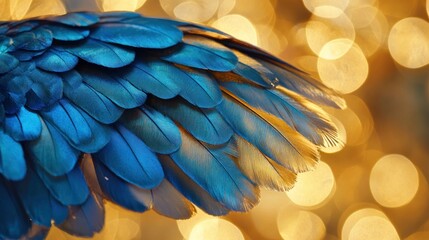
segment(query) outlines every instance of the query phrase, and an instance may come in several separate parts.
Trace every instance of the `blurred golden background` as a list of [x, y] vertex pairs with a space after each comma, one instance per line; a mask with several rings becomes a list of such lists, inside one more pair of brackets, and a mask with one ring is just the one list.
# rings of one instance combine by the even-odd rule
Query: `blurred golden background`
[[[266, 50], [310, 73], [332, 88], [344, 94], [349, 107], [344, 111], [327, 109], [340, 129], [340, 135], [346, 143], [343, 148], [321, 149], [324, 153], [317, 169], [311, 172], [300, 174], [295, 188], [287, 193], [263, 191], [261, 203], [248, 213], [233, 213], [221, 218], [212, 217], [200, 212], [190, 220], [177, 221], [160, 216], [152, 212], [141, 214], [129, 212], [107, 202], [106, 228], [93, 239], [192, 239], [362, 239], [429, 239], [429, 109], [429, 0], [281, 0], [99, 0], [95, 1], [79, 0], [0, 0], [0, 20], [19, 19], [42, 15], [84, 10], [99, 11], [125, 10], [136, 11], [148, 16], [165, 17], [195, 22], [212, 26]], [[49, 234], [48, 239], [78, 239], [54, 229]]]

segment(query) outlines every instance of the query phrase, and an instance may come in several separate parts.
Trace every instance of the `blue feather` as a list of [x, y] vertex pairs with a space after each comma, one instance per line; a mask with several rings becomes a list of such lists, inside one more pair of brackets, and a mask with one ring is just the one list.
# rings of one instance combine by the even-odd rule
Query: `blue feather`
[[97, 23], [99, 21], [99, 17], [95, 13], [81, 12], [77, 12], [73, 13], [68, 13], [67, 15], [57, 16], [45, 19], [47, 20], [56, 22], [71, 26], [80, 27], [87, 27]]
[[85, 40], [77, 43], [72, 43], [63, 45], [64, 49], [74, 55], [90, 63], [110, 68], [117, 68], [125, 66], [129, 64], [134, 61], [135, 56], [135, 52], [129, 48], [119, 46], [107, 43], [97, 40], [89, 38]]
[[61, 204], [55, 199], [53, 198], [48, 190], [39, 177], [34, 171], [33, 169], [29, 168], [26, 175], [24, 179], [15, 183], [15, 187], [22, 204], [28, 215], [31, 219], [32, 223], [48, 227], [50, 227], [52, 220], [59, 224], [63, 222], [68, 216], [68, 211], [67, 207]]
[[24, 210], [19, 202], [18, 198], [14, 192], [5, 180], [0, 175], [0, 197], [1, 201], [0, 208], [0, 238], [4, 238], [8, 239], [10, 238], [14, 239], [18, 239], [28, 231], [31, 226], [30, 219], [26, 215]]
[[11, 136], [14, 140], [19, 141], [25, 141], [34, 140], [40, 136], [42, 129], [42, 125], [39, 118], [37, 114], [29, 111], [23, 106], [16, 114], [7, 116], [5, 120], [5, 132]]
[[256, 108], [262, 109], [267, 112], [272, 114], [284, 120], [292, 128], [300, 133], [316, 145], [330, 145], [336, 142], [336, 129], [327, 116], [323, 114], [323, 110], [305, 100], [294, 95], [290, 91], [289, 96], [285, 93], [281, 93], [276, 89], [267, 90], [255, 87], [245, 84], [227, 82], [221, 84], [227, 89], [244, 101]]
[[110, 126], [105, 125], [97, 121], [91, 117], [85, 112], [84, 111], [79, 109], [80, 108], [76, 108], [80, 113], [83, 117], [91, 130], [92, 134], [90, 135], [92, 136], [90, 141], [88, 142], [82, 142], [78, 144], [73, 145], [75, 148], [83, 152], [88, 153], [93, 153], [98, 151], [106, 145], [110, 140], [111, 133], [111, 129]]
[[149, 48], [154, 49], [165, 48], [173, 46], [180, 42], [183, 36], [182, 31], [173, 26], [165, 25], [155, 25], [150, 23], [140, 24], [118, 23], [106, 23], [98, 25], [91, 32], [90, 37], [96, 39], [106, 42], [122, 45], [140, 48]]
[[295, 172], [301, 172], [309, 169], [315, 165], [319, 157], [316, 146], [310, 142], [301, 135], [295, 131], [279, 118], [276, 117], [257, 108], [252, 107], [226, 90], [223, 91], [227, 94], [222, 102], [217, 108], [222, 115], [236, 133], [256, 147], [261, 150], [261, 152], [281, 165], [286, 167]]
[[21, 144], [12, 139], [11, 137], [1, 130], [0, 131], [0, 173], [7, 179], [17, 181], [15, 180], [20, 180], [24, 178], [27, 169], [24, 157], [24, 153]]
[[51, 175], [44, 170], [39, 166], [35, 164], [34, 168], [38, 175], [52, 195], [56, 199], [62, 204], [67, 206], [70, 205], [78, 205], [83, 203], [87, 199], [89, 194], [89, 190], [82, 172], [78, 166], [66, 174], [61, 176], [56, 177]]
[[222, 94], [214, 77], [209, 73], [201, 71], [175, 67], [174, 65], [170, 65], [167, 70], [162, 71], [165, 72], [170, 72], [169, 77], [176, 80], [181, 89], [182, 89], [179, 95], [181, 96], [193, 105], [203, 108], [212, 108], [218, 105], [222, 100]]
[[311, 76], [291, 66], [282, 68], [266, 61], [262, 60], [257, 60], [272, 72], [276, 75], [279, 80], [279, 84], [290, 90], [295, 92], [315, 102], [319, 103], [333, 107], [340, 108], [345, 108], [346, 104], [344, 100], [340, 97], [332, 90], [323, 85], [315, 80], [311, 78]]
[[84, 81], [98, 92], [102, 94], [113, 102], [120, 107], [128, 109], [137, 107], [142, 105], [146, 101], [147, 95], [143, 92], [139, 90], [127, 81], [119, 78], [112, 77], [96, 69], [92, 70], [88, 70], [80, 72]]
[[223, 72], [227, 72], [233, 70], [236, 66], [238, 62], [238, 58], [228, 49], [219, 44], [212, 41], [208, 41], [198, 37], [190, 37], [188, 36], [184, 38], [184, 42], [180, 44], [180, 48], [172, 52], [170, 51], [168, 55], [161, 57], [165, 60], [174, 63], [180, 64], [186, 66], [200, 69], [216, 71]]
[[39, 110], [47, 106], [50, 106], [61, 98], [63, 93], [63, 83], [61, 78], [56, 74], [50, 73], [42, 70], [34, 69], [26, 74], [34, 82], [31, 86], [31, 90], [26, 94], [27, 100], [26, 105], [30, 108], [34, 110]]
[[166, 178], [177, 190], [181, 192], [184, 196], [201, 209], [207, 213], [212, 215], [219, 216], [226, 215], [229, 211], [227, 208], [217, 201], [205, 190], [197, 184], [178, 167], [171, 158], [170, 156], [164, 155], [160, 155], [159, 158], [164, 170]]
[[84, 237], [90, 237], [103, 229], [105, 212], [104, 211], [104, 205], [101, 197], [95, 194], [91, 194], [88, 198], [82, 205], [78, 206], [74, 206], [70, 207], [69, 218], [65, 222], [58, 226], [61, 229], [71, 234]]
[[49, 123], [42, 120], [42, 129], [41, 134], [39, 138], [25, 143], [25, 148], [31, 160], [35, 161], [38, 164], [50, 174], [54, 176], [61, 176], [71, 171], [75, 165], [77, 161], [80, 152], [71, 147], [58, 130]]
[[163, 154], [168, 154], [177, 151], [181, 144], [180, 132], [178, 128], [172, 120], [148, 106], [144, 106], [139, 109], [130, 110], [125, 113], [120, 120], [123, 125], [143, 141], [152, 151]]
[[222, 117], [216, 110], [199, 108], [191, 105], [182, 99], [176, 97], [175, 101], [165, 101], [151, 98], [150, 103], [155, 109], [168, 116], [173, 120], [179, 123], [196, 138], [201, 141], [211, 144], [221, 144], [226, 142], [234, 135], [232, 130]]
[[36, 29], [35, 29], [30, 32], [25, 32], [21, 33], [16, 36], [13, 37], [14, 45], [16, 49], [20, 49], [33, 51], [37, 51], [44, 50], [51, 46], [53, 41], [52, 32], [49, 30], [41, 27]]
[[88, 36], [89, 36], [90, 30], [72, 27], [56, 24], [51, 24], [46, 26], [45, 27], [45, 28], [50, 30], [52, 33], [54, 39], [62, 41], [76, 41], [84, 39]]
[[52, 124], [56, 129], [60, 131], [65, 138], [74, 146], [79, 145], [83, 145], [91, 141], [93, 137], [90, 127], [80, 112], [70, 103], [65, 99], [61, 100], [47, 111], [41, 111], [40, 114], [43, 118], [45, 120]]
[[3, 74], [8, 72], [12, 70], [18, 66], [19, 62], [15, 57], [6, 53], [0, 53], [0, 74]]
[[250, 57], [238, 51], [234, 51], [239, 60], [239, 62], [233, 72], [259, 85], [267, 88], [271, 88], [278, 84], [278, 80], [275, 74], [258, 62]]
[[229, 145], [225, 146], [209, 147], [191, 137], [187, 132], [181, 131], [182, 141], [182, 146], [178, 151], [170, 155], [177, 166], [196, 183], [203, 188], [217, 201], [218, 201], [228, 208], [237, 211], [245, 211], [249, 209], [258, 202], [258, 193], [257, 189], [242, 173], [234, 163], [229, 156], [230, 149]]
[[113, 131], [111, 141], [102, 149], [99, 152], [92, 154], [94, 160], [101, 162], [119, 177], [128, 182], [145, 189], [150, 189], [160, 184], [164, 176], [161, 166], [155, 154], [137, 137], [128, 130], [119, 124], [117, 127], [117, 131]]
[[124, 110], [116, 105], [109, 99], [89, 86], [85, 83], [80, 83], [81, 78], [80, 75], [75, 72], [67, 75], [62, 75], [65, 77], [64, 81], [67, 82], [64, 87], [64, 93], [67, 97], [70, 100], [76, 105], [82, 109], [95, 119], [103, 123], [108, 124], [115, 122], [122, 114]]
[[78, 58], [63, 49], [59, 47], [54, 48], [52, 46], [51, 48], [38, 57], [37, 57], [35, 61], [37, 66], [38, 67], [44, 70], [54, 72], [65, 72], [71, 70], [76, 66], [78, 62]]
[[163, 99], [169, 99], [174, 97], [178, 95], [181, 89], [175, 75], [171, 74], [171, 65], [163, 62], [145, 59], [137, 59], [135, 63], [124, 72], [113, 72], [116, 77], [125, 79], [139, 89], [145, 92], [156, 96]]
[[141, 194], [140, 192], [144, 193], [149, 192], [150, 196], [150, 191], [148, 190], [140, 189], [133, 185], [123, 180], [117, 176], [101, 163], [97, 161], [92, 161], [94, 165], [95, 170], [99, 185], [105, 197], [127, 209], [139, 212], [143, 212], [147, 210], [151, 207], [151, 199], [146, 196], [146, 194]]

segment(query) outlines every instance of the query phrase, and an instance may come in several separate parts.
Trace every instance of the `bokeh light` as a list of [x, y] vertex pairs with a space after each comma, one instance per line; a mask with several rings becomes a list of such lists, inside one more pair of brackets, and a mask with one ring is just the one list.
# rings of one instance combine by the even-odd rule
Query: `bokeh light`
[[410, 68], [419, 68], [429, 63], [429, 23], [421, 18], [411, 17], [398, 21], [392, 28], [389, 35], [388, 44], [390, 52], [395, 61], [404, 66]]
[[329, 42], [336, 39], [340, 38], [352, 40], [348, 47], [349, 48], [353, 47], [353, 42], [355, 38], [355, 30], [353, 24], [348, 17], [348, 16], [343, 13], [335, 18], [329, 18], [329, 19], [313, 16], [310, 21], [307, 22], [306, 27], [306, 35], [309, 47], [315, 54], [319, 55], [323, 47]]
[[129, 0], [125, 1], [109, 0], [97, 0], [97, 2], [102, 10], [105, 11], [134, 11], [142, 7], [146, 0]]
[[357, 240], [361, 239], [370, 240], [391, 240], [400, 239], [398, 233], [393, 225], [383, 212], [372, 208], [366, 208], [357, 211], [353, 213], [347, 218], [342, 227], [341, 235], [341, 239], [346, 240]]
[[208, 240], [229, 239], [234, 240], [244, 240], [244, 237], [239, 228], [230, 222], [225, 220], [216, 218], [217, 219], [213, 219], [205, 220], [195, 225], [190, 234], [189, 240], [199, 240], [203, 239]]
[[370, 180], [370, 186], [372, 194], [377, 202], [386, 207], [399, 207], [404, 205], [411, 201], [417, 192], [419, 185], [419, 179], [417, 170], [411, 161], [402, 155], [395, 154], [391, 154], [383, 157], [375, 164], [371, 171]]
[[331, 169], [329, 165], [321, 161], [316, 167], [313, 171], [298, 174], [297, 181], [295, 185], [292, 189], [287, 192], [288, 197], [296, 204], [301, 206], [308, 207], [314, 207], [323, 204], [333, 192], [335, 184], [335, 180]]
[[258, 38], [256, 30], [253, 24], [245, 17], [241, 15], [235, 14], [226, 15], [218, 19], [212, 23], [212, 27], [214, 27], [231, 35], [241, 40], [245, 41], [254, 45], [258, 45]]
[[311, 12], [315, 15], [320, 16], [318, 17], [333, 18], [340, 16], [348, 5], [348, 0], [303, 0], [305, 7]]
[[291, 239], [307, 240], [320, 239], [324, 239], [326, 233], [326, 229], [324, 223], [321, 218], [317, 215], [309, 211], [299, 210], [284, 209], [279, 213], [278, 220], [278, 227], [282, 238], [286, 240]]
[[219, 0], [160, 0], [161, 6], [166, 13], [179, 19], [187, 21], [196, 22], [204, 22], [210, 19], [216, 12], [218, 8], [219, 4]]
[[342, 93], [350, 93], [358, 89], [364, 83], [368, 76], [369, 68], [367, 60], [361, 49], [357, 45], [353, 45], [344, 55], [340, 55], [348, 48], [349, 40], [335, 40], [326, 44], [325, 44], [320, 52], [327, 58], [320, 57], [317, 65], [321, 80], [328, 86]]

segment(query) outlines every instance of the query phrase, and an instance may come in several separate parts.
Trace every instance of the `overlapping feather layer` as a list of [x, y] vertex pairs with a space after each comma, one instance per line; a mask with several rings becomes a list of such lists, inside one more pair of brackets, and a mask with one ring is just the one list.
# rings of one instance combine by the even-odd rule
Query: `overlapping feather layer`
[[143, 17], [135, 13], [116, 12], [112, 13], [73, 13], [63, 16], [0, 23], [0, 200], [0, 238], [18, 238], [27, 234], [32, 227], [31, 238], [42, 238], [52, 223], [73, 235], [90, 236], [102, 228], [104, 215], [102, 200], [106, 199], [128, 209], [141, 212], [151, 209], [173, 218], [189, 218], [195, 211], [194, 205], [213, 215], [223, 215], [231, 211], [246, 211], [258, 203], [260, 186], [282, 191], [292, 188], [297, 173], [311, 169], [318, 160], [318, 147], [339, 144], [335, 127], [319, 105], [344, 108], [344, 101], [334, 93], [301, 71], [261, 50], [213, 29], [181, 22]]

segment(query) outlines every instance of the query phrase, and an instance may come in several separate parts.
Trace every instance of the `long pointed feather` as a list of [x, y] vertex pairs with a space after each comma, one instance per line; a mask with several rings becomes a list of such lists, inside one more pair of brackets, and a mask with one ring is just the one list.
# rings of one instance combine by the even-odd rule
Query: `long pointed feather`
[[229, 150], [228, 147], [222, 147], [214, 148], [206, 146], [192, 137], [186, 131], [181, 131], [182, 141], [182, 146], [178, 151], [170, 155], [176, 164], [195, 182], [209, 192], [212, 197], [229, 208], [238, 211], [244, 211], [249, 209], [258, 202], [258, 191], [240, 171], [227, 154]]
[[251, 179], [255, 184], [275, 190], [279, 191], [283, 191], [288, 190], [292, 188], [296, 180], [296, 173], [291, 172], [290, 170], [278, 164], [263, 154], [254, 146], [242, 138], [235, 135], [234, 139], [237, 145], [239, 156], [235, 159], [238, 165], [245, 175]]
[[201, 209], [209, 214], [213, 215], [218, 216], [226, 215], [229, 211], [226, 207], [214, 199], [209, 193], [196, 183], [178, 167], [171, 157], [167, 155], [160, 155], [159, 159], [162, 164], [166, 177], [171, 184], [188, 199], [196, 205]]
[[301, 135], [292, 129], [284, 122], [275, 116], [253, 107], [249, 105], [227, 90], [222, 89], [226, 95], [224, 100], [218, 109], [225, 118], [240, 136], [260, 149], [266, 155], [281, 165], [287, 167], [295, 172], [307, 171], [314, 166], [319, 158], [319, 154], [315, 145], [310, 142]]

